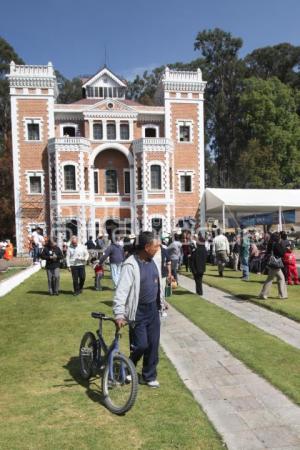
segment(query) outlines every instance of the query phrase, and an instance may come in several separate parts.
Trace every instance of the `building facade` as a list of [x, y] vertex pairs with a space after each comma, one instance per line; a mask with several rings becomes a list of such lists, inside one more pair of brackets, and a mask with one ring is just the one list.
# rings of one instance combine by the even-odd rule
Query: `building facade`
[[61, 239], [77, 233], [84, 242], [88, 234], [96, 237], [99, 233], [108, 232], [117, 227], [123, 232], [153, 229], [170, 233], [177, 227], [204, 223], [204, 135], [203, 98], [205, 87], [200, 69], [194, 72], [165, 70], [156, 95], [157, 106], [148, 106], [126, 99], [126, 82], [105, 67], [83, 83], [83, 99], [71, 104], [56, 104], [57, 88], [55, 73], [51, 63], [45, 66], [16, 65], [11, 62], [9, 78], [11, 102], [13, 158], [17, 248], [19, 253], [27, 252], [27, 238], [33, 228], [40, 226], [46, 235], [54, 234]]

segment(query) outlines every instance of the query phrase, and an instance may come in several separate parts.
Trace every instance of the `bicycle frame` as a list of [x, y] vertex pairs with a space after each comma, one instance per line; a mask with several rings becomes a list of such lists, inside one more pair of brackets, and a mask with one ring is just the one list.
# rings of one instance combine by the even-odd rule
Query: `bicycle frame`
[[[102, 320], [111, 320], [107, 318], [103, 317], [99, 319], [99, 328], [97, 332], [99, 342], [98, 345], [98, 352], [102, 347], [104, 352], [104, 356], [109, 366], [109, 376], [112, 381], [114, 381], [113, 370], [113, 358], [115, 354], [119, 352], [119, 341], [121, 334], [119, 330], [116, 330], [115, 336], [112, 344], [108, 347], [105, 342], [102, 333]], [[126, 376], [124, 368], [122, 363], [121, 368], [122, 382], [125, 382]], [[101, 363], [101, 357], [99, 354], [99, 363]]]

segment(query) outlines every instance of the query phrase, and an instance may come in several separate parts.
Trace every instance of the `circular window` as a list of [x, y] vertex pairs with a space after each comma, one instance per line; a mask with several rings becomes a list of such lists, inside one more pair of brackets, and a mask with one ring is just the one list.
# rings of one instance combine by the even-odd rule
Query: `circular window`
[[111, 109], [114, 107], [113, 103], [108, 103], [107, 106], [110, 110]]

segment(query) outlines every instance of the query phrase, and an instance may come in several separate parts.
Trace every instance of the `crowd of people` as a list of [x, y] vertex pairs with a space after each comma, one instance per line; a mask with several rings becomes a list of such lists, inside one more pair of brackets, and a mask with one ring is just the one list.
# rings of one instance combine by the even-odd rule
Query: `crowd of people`
[[[94, 271], [96, 291], [102, 291], [102, 281], [109, 260], [110, 271], [114, 290], [113, 310], [118, 328], [129, 323], [131, 360], [136, 364], [143, 356], [143, 364], [141, 382], [153, 388], [160, 386], [157, 377], [158, 352], [160, 332], [160, 322], [159, 315], [166, 315], [167, 308], [166, 293], [170, 285], [176, 288], [178, 281], [178, 271], [182, 266], [193, 274], [198, 295], [203, 296], [202, 280], [208, 263], [216, 265], [220, 277], [226, 276], [225, 267], [241, 272], [241, 279], [247, 283], [250, 272], [268, 273], [258, 298], [267, 299], [273, 280], [277, 281], [279, 298], [287, 299], [287, 284], [300, 284], [298, 277], [296, 257], [293, 250], [293, 246], [286, 233], [260, 233], [256, 231], [242, 230], [238, 233], [225, 234], [219, 229], [204, 233], [193, 234], [188, 230], [179, 230], [172, 234], [164, 234], [159, 237], [152, 231], [141, 232], [137, 237], [133, 234], [124, 236], [113, 232], [110, 238], [106, 235], [97, 237], [96, 241], [90, 236], [86, 243], [81, 243], [77, 236], [72, 236], [67, 243], [66, 239], [60, 249], [55, 239], [44, 236], [41, 229], [37, 228], [32, 233], [29, 240], [29, 248], [35, 265], [43, 261], [47, 274], [49, 295], [60, 295], [60, 271], [63, 267], [71, 272], [73, 284], [73, 296], [81, 295], [85, 282], [87, 264], [91, 265]], [[0, 249], [8, 254], [7, 249], [11, 249], [10, 242]]]

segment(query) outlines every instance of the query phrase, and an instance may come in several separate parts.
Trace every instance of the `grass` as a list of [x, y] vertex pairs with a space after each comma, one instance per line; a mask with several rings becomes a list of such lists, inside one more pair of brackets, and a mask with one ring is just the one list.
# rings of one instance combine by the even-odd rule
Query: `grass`
[[0, 282], [9, 278], [23, 270], [25, 269], [21, 268], [8, 268], [6, 271], [0, 272]]
[[[130, 449], [155, 450], [184, 449], [217, 450], [224, 448], [220, 438], [190, 393], [185, 387], [167, 357], [161, 352], [159, 370], [160, 390], [152, 390], [145, 386], [140, 387], [136, 404], [130, 412], [121, 417], [113, 415], [101, 405], [98, 378], [90, 384], [81, 380], [79, 375], [78, 348], [82, 334], [87, 330], [95, 330], [98, 322], [89, 317], [92, 309], [111, 314], [112, 293], [110, 280], [105, 276], [104, 284], [105, 290], [99, 293], [92, 289], [92, 272], [88, 272], [86, 288], [80, 297], [71, 296], [71, 278], [68, 272], [62, 271], [63, 294], [58, 297], [51, 297], [46, 294], [46, 273], [42, 270], [0, 300], [1, 329], [0, 334], [0, 361], [1, 373], [0, 396], [0, 450], [43, 450]], [[105, 325], [108, 341], [113, 335], [112, 324]], [[125, 332], [120, 344], [127, 350], [128, 342]]]
[[285, 343], [279, 339], [264, 332], [252, 325], [217, 306], [205, 301], [200, 297], [185, 290], [179, 287], [175, 290], [173, 295], [170, 299], [170, 303], [207, 334], [238, 359], [243, 362], [254, 371], [262, 376], [288, 396], [296, 403], [300, 405], [300, 350], [297, 349]]
[[[278, 292], [276, 282], [273, 283], [268, 300], [261, 300], [257, 298], [261, 290], [262, 285], [266, 278], [266, 275], [259, 275], [251, 273], [249, 282], [241, 281], [241, 272], [236, 272], [230, 269], [225, 269], [224, 273], [224, 277], [219, 277], [217, 266], [207, 265], [205, 274], [203, 280], [204, 283], [234, 295], [244, 300], [247, 300], [278, 313], [298, 322], [300, 322], [300, 286], [288, 286], [288, 299], [283, 301], [278, 299]], [[181, 274], [193, 278], [190, 272], [183, 271], [182, 269]]]

